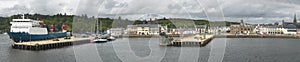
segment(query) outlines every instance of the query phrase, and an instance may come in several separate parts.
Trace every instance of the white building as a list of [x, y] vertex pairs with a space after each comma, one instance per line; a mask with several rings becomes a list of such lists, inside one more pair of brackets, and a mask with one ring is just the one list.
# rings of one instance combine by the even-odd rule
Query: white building
[[128, 34], [135, 35], [158, 35], [160, 30], [160, 27], [162, 27], [158, 24], [140, 24], [136, 25], [128, 25], [127, 28]]
[[279, 28], [281, 32], [282, 30], [283, 34], [287, 34], [292, 35], [297, 34], [297, 27], [296, 26], [292, 24], [287, 24], [289, 25], [280, 25]]
[[262, 34], [266, 34], [270, 35], [279, 34], [279, 32], [277, 26], [261, 26], [259, 29], [259, 30], [261, 33]]
[[125, 34], [125, 28], [112, 28], [107, 31], [113, 36], [120, 36], [124, 34]]
[[204, 33], [206, 29], [207, 26], [205, 25], [196, 25], [195, 27], [197, 32], [200, 33]]
[[124, 34], [129, 34], [134, 35], [132, 34], [136, 35], [137, 31], [137, 25], [127, 25], [126, 33]]

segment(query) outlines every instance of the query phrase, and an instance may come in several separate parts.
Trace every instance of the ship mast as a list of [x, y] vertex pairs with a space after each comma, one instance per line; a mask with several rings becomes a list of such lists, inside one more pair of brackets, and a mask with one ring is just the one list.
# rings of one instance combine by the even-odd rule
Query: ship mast
[[98, 26], [99, 22], [100, 21], [96, 20], [96, 35], [100, 34], [99, 33], [98, 28], [99, 30], [99, 24]]

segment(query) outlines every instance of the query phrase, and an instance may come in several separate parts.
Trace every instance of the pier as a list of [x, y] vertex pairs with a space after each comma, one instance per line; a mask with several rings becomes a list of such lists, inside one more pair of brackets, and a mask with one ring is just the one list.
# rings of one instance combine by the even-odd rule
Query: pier
[[173, 40], [166, 39], [162, 38], [160, 45], [165, 46], [165, 45], [170, 46], [204, 46], [208, 44], [214, 37], [214, 35], [206, 35], [206, 37], [205, 37], [202, 35], [199, 37], [192, 35], [194, 36], [187, 36], [179, 39]]
[[57, 48], [67, 46], [79, 44], [87, 43], [91, 42], [89, 40], [92, 38], [77, 38], [71, 37], [71, 39], [58, 38], [58, 40], [44, 40], [38, 41], [22, 42], [17, 43], [13, 42], [12, 45], [12, 47], [16, 49], [32, 50], [44, 50], [53, 48]]

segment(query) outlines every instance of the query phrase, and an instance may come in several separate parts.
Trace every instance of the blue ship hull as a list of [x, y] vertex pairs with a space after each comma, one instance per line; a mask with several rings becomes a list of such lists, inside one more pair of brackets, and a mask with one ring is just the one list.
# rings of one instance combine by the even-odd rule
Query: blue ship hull
[[16, 42], [26, 42], [31, 41], [46, 40], [50, 39], [59, 38], [66, 37], [67, 35], [67, 33], [65, 32], [55, 33], [51, 33], [39, 35], [36, 35], [23, 32], [8, 32], [8, 34], [13, 41]]

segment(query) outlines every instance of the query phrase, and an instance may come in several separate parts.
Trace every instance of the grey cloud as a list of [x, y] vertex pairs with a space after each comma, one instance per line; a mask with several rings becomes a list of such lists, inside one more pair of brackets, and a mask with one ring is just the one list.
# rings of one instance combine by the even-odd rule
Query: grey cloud
[[1, 14], [0, 15], [2, 16], [6, 16], [15, 14], [20, 13], [26, 13], [27, 12], [28, 14], [29, 10], [28, 12], [29, 8], [28, 7], [19, 5], [15, 5], [11, 8], [5, 8], [1, 9]]
[[177, 4], [171, 4], [173, 5], [168, 5], [168, 9], [181, 9], [183, 7], [179, 7], [181, 6]]
[[[251, 21], [251, 23], [255, 23], [255, 21], [260, 22], [270, 22], [273, 20], [278, 21], [284, 19], [291, 20], [287, 18], [289, 18], [295, 13], [300, 14], [300, 0], [78, 0], [78, 2], [68, 2], [73, 0], [66, 0], [62, 1], [52, 0], [39, 0], [25, 1], [24, 3], [20, 0], [15, 0], [23, 3], [14, 5], [16, 6], [5, 8], [0, 8], [1, 16], [7, 16], [15, 14], [18, 12], [24, 12], [28, 13], [29, 12], [47, 14], [54, 14], [62, 12], [69, 12], [76, 15], [86, 14], [90, 16], [109, 17], [114, 18], [120, 16], [130, 19], [139, 19], [139, 17], [143, 17], [143, 15], [152, 14], [162, 15], [166, 17], [182, 18], [205, 19], [211, 19], [223, 17], [222, 14], [223, 12], [225, 20], [235, 21], [239, 21], [239, 19], [243, 19]], [[207, 17], [211, 15], [213, 17]], [[150, 17], [155, 17], [154, 15]], [[149, 16], [145, 16], [146, 18]]]

